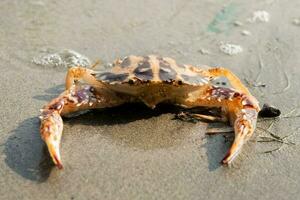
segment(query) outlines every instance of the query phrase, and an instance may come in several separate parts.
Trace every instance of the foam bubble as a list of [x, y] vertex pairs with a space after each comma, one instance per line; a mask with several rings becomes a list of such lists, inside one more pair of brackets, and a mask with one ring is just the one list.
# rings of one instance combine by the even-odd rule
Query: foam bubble
[[221, 42], [221, 43], [220, 47], [219, 47], [222, 52], [228, 55], [235, 55], [242, 52], [243, 50], [241, 46], [239, 45], [234, 44], [226, 43]]
[[250, 18], [247, 20], [251, 23], [260, 22], [269, 22], [270, 18], [270, 14], [267, 11], [263, 10], [256, 10], [258, 11], [254, 11], [251, 18]]
[[49, 50], [37, 56], [32, 59], [32, 62], [38, 65], [46, 67], [63, 67], [68, 68], [76, 66], [87, 67], [91, 65], [90, 61], [86, 56], [82, 55], [77, 52], [68, 49], [64, 49], [64, 50], [58, 52], [54, 52], [50, 53]]

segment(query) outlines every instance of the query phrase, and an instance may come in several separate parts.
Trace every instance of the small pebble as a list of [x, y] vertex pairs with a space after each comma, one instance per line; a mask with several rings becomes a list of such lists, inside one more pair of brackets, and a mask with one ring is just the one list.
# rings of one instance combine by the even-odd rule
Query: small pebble
[[211, 53], [207, 50], [202, 48], [197, 51], [199, 52], [203, 55], [207, 55]]
[[240, 21], [235, 21], [233, 24], [236, 26], [243, 26], [243, 23]]
[[243, 30], [241, 33], [242, 35], [247, 36], [251, 35], [251, 32], [247, 30]]
[[261, 110], [260, 110], [258, 115], [260, 116], [258, 117], [271, 118], [280, 116], [281, 112], [279, 109], [273, 106], [266, 104], [264, 104]]
[[296, 18], [292, 20], [294, 21], [292, 23], [295, 25], [300, 26], [300, 19]]

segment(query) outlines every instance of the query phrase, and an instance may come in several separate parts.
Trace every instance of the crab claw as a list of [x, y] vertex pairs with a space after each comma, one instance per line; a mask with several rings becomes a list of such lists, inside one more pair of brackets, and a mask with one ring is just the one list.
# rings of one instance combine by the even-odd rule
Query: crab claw
[[222, 163], [226, 165], [231, 163], [236, 157], [240, 152], [242, 148], [242, 147], [246, 140], [245, 139], [242, 135], [236, 135], [233, 143], [231, 147], [225, 157], [223, 158]]
[[61, 160], [60, 153], [59, 145], [58, 142], [54, 141], [50, 139], [46, 139], [45, 141], [47, 145], [49, 152], [50, 155], [55, 165], [60, 169], [64, 168], [63, 167]]
[[43, 114], [40, 118], [41, 118], [41, 125], [40, 130], [42, 138], [45, 142], [48, 148], [49, 153], [55, 165], [60, 169], [64, 168], [63, 167], [61, 160], [60, 153], [60, 144], [62, 133], [63, 127], [63, 123], [61, 117], [58, 112], [54, 111], [55, 112], [47, 113], [48, 112], [44, 113]]
[[256, 121], [258, 113], [256, 109], [252, 108], [247, 108], [249, 109], [243, 109], [238, 118], [235, 120], [234, 125], [235, 138], [233, 143], [227, 154], [222, 161], [223, 164], [230, 164], [237, 156], [240, 152], [243, 146], [249, 139], [253, 135], [256, 125]]

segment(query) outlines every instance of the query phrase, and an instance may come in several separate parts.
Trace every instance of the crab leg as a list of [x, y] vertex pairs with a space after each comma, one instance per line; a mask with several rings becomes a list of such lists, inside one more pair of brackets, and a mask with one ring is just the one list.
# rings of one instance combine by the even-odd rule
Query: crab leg
[[201, 121], [220, 122], [227, 122], [228, 120], [226, 116], [219, 117], [219, 116], [208, 115], [192, 113], [183, 112], [177, 115], [178, 118], [183, 120], [186, 119], [197, 119]]
[[42, 112], [40, 117], [41, 121], [40, 131], [42, 139], [44, 140], [48, 148], [51, 157], [55, 165], [60, 169], [63, 168], [60, 155], [60, 145], [63, 128], [63, 122], [61, 116], [72, 113], [78, 111], [96, 108], [100, 108], [116, 106], [121, 104], [125, 101], [108, 91], [103, 89], [97, 89], [93, 87], [89, 86], [72, 86], [71, 89], [65, 91], [60, 95], [45, 106], [41, 111]]
[[229, 70], [225, 68], [219, 67], [215, 68], [212, 68], [208, 70], [210, 76], [215, 77], [223, 76], [228, 78], [233, 87], [234, 88], [239, 91], [250, 96], [251, 96], [251, 94], [248, 89], [247, 89], [236, 75], [235, 75]]
[[197, 98], [192, 98], [186, 99], [185, 104], [188, 107], [200, 106], [215, 107], [221, 107], [225, 114], [226, 113], [228, 118], [230, 122], [233, 126], [235, 134], [235, 138], [233, 143], [227, 154], [222, 161], [223, 164], [230, 164], [236, 157], [239, 153], [244, 143], [252, 136], [255, 129], [258, 112], [260, 109], [258, 103], [254, 97], [238, 91], [232, 89], [226, 88], [209, 86]]
[[73, 67], [69, 69], [67, 73], [65, 85], [67, 90], [71, 88], [71, 86], [75, 85], [75, 83], [81, 80], [90, 85], [97, 86], [97, 87], [101, 87], [104, 85], [95, 79], [95, 77], [91, 74], [95, 73], [93, 70], [81, 67]]

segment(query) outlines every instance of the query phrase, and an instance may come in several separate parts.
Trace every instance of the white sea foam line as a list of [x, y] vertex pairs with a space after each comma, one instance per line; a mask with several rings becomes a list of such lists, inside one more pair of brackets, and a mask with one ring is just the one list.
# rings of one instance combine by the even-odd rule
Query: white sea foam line
[[38, 65], [44, 66], [47, 67], [71, 67], [76, 66], [87, 67], [91, 65], [90, 60], [85, 56], [75, 51], [67, 49], [57, 52], [48, 53], [44, 53], [37, 56], [32, 59], [32, 62]]

